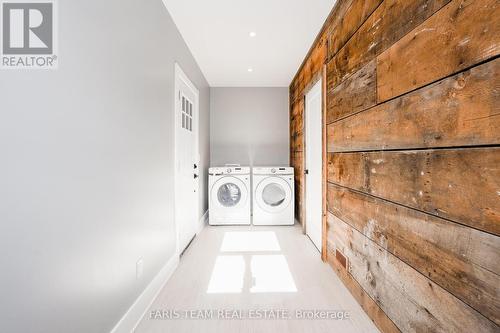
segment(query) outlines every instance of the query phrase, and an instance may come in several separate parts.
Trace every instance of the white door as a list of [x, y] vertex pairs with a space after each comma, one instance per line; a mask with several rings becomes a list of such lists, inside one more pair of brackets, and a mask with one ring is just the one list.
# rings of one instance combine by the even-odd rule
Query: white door
[[305, 139], [306, 157], [306, 177], [305, 181], [306, 219], [305, 223], [306, 229], [306, 233], [320, 252], [322, 249], [322, 82], [321, 80], [306, 94], [305, 111], [305, 125], [306, 135]]
[[199, 92], [176, 63], [175, 70], [175, 92], [176, 96], [175, 111], [175, 211], [177, 238], [177, 250], [179, 254], [183, 252], [196, 234], [199, 215], [198, 205], [199, 197], [199, 164], [198, 141]]

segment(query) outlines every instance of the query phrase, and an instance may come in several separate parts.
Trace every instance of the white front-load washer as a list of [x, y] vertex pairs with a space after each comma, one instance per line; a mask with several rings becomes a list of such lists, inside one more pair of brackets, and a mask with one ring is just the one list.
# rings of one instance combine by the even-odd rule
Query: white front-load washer
[[253, 169], [252, 173], [253, 181], [253, 225], [294, 225], [295, 221], [294, 210], [294, 169], [290, 167], [258, 167]]
[[209, 168], [209, 225], [251, 225], [251, 198], [250, 167], [240, 167], [229, 166], [225, 167]]

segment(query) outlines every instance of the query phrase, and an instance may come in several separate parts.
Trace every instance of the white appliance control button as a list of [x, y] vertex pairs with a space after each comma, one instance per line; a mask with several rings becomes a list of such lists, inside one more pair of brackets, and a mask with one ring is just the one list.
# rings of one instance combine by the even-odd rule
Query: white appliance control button
[[274, 173], [272, 174], [276, 173], [276, 169], [272, 168], [274, 169], [271, 169], [271, 173]]
[[231, 169], [227, 169], [227, 173], [231, 173], [233, 171]]

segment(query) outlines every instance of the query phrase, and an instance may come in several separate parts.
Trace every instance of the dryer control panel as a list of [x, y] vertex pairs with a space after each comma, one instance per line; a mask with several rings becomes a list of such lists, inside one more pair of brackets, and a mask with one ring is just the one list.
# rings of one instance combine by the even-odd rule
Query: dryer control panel
[[294, 168], [292, 167], [257, 167], [253, 168], [252, 173], [255, 175], [294, 175]]

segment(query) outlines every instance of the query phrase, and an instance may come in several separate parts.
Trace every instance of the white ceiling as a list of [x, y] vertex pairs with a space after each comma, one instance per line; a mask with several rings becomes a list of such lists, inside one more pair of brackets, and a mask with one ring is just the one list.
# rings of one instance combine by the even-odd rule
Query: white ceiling
[[[174, 21], [209, 83], [212, 87], [285, 87], [289, 85], [331, 10], [337, 0], [163, 0]], [[257, 34], [253, 39], [248, 35], [253, 31]], [[248, 72], [249, 67], [254, 72]]]

